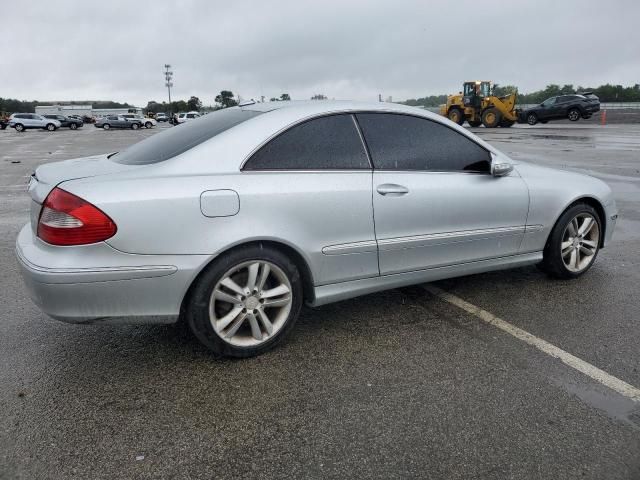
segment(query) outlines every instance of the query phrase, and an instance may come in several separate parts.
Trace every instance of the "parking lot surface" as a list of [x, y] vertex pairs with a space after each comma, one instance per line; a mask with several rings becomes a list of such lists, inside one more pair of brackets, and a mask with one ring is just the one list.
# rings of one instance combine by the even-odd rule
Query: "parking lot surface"
[[[625, 479], [640, 478], [640, 403], [487, 322], [473, 309], [465, 310], [420, 286], [376, 294], [304, 311], [293, 333], [281, 347], [260, 357], [241, 361], [216, 359], [180, 328], [152, 326], [71, 326], [47, 318], [26, 298], [14, 256], [15, 236], [30, 214], [25, 181], [38, 164], [117, 150], [170, 126], [138, 131], [101, 131], [89, 125], [78, 131], [0, 131], [0, 366], [0, 478], [489, 478], [560, 478]], [[434, 286], [519, 328], [633, 387], [640, 388], [640, 297], [640, 125], [549, 124], [542, 126], [473, 131], [515, 159], [589, 173], [607, 182], [613, 188], [621, 215], [612, 242], [600, 253], [591, 272], [574, 281], [552, 281], [534, 267], [485, 274], [439, 282]]]

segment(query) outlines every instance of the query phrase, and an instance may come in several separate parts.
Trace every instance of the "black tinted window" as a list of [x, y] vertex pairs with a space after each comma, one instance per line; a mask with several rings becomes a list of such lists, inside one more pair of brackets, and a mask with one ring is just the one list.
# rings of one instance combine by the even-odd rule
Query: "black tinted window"
[[243, 122], [260, 114], [261, 112], [241, 110], [238, 106], [217, 111], [174, 128], [165, 130], [142, 141], [111, 157], [115, 162], [134, 165], [157, 163], [169, 159], [190, 149]]
[[460, 171], [481, 172], [490, 172], [490, 156], [489, 152], [462, 134], [444, 125], [427, 119], [402, 114], [369, 113], [356, 115], [372, 157], [375, 169], [396, 170]]
[[320, 169], [366, 169], [370, 168], [366, 154], [351, 115], [344, 114], [327, 116], [307, 121], [291, 128], [273, 139], [252, 156], [245, 166], [245, 170], [291, 170]]

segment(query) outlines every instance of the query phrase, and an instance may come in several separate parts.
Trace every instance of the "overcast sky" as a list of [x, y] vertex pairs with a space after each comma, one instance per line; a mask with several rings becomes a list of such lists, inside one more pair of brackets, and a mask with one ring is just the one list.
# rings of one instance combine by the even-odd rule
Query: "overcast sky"
[[307, 99], [316, 92], [338, 99], [377, 99], [378, 93], [396, 100], [458, 91], [463, 80], [486, 79], [502, 84], [516, 84], [523, 93], [554, 83], [596, 86], [605, 82], [627, 85], [640, 84], [640, 0], [627, 0], [435, 1], [420, 0], [366, 1], [333, 0], [291, 1], [135, 0], [78, 1], [44, 0], [24, 2], [6, 1], [0, 8], [3, 41], [0, 47], [0, 97], [39, 100], [109, 99], [144, 106], [150, 100], [167, 100], [162, 65], [172, 63], [174, 74], [174, 100], [196, 95], [208, 106], [220, 89], [229, 89], [245, 98], [272, 97], [287, 91], [293, 99]]

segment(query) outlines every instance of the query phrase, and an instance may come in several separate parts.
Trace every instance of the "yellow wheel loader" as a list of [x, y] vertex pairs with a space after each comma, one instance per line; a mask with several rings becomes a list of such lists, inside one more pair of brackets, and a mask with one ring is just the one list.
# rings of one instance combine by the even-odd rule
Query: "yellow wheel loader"
[[466, 120], [472, 128], [483, 125], [487, 128], [504, 127], [510, 127], [518, 120], [518, 112], [515, 107], [517, 92], [512, 94], [500, 97], [493, 95], [493, 87], [491, 81], [471, 81], [463, 83], [463, 91], [453, 95], [449, 95], [446, 104], [440, 106], [440, 114], [447, 117], [454, 122], [462, 126]]

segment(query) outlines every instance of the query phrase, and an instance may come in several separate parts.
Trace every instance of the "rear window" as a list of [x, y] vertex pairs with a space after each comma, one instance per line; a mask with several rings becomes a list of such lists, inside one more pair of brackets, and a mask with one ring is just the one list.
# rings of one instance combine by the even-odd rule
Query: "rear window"
[[164, 131], [131, 146], [125, 150], [110, 157], [117, 163], [132, 165], [138, 165], [158, 163], [174, 157], [204, 142], [229, 129], [262, 113], [254, 111], [245, 111], [236, 106], [218, 111]]

